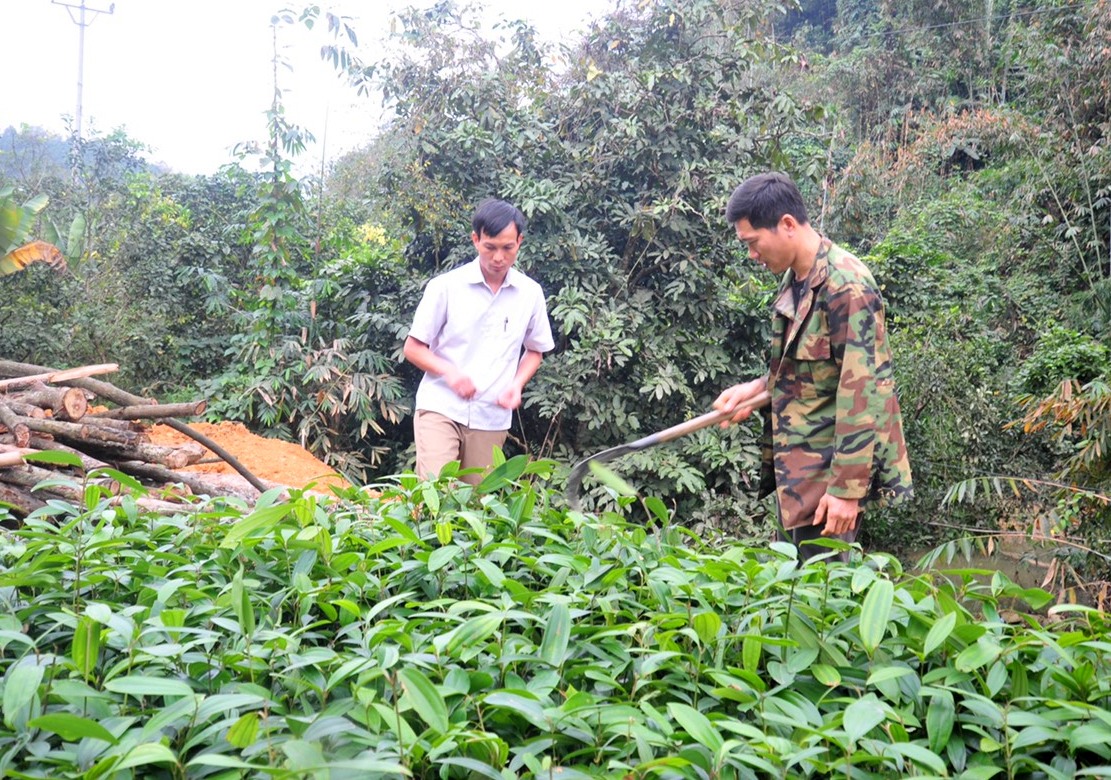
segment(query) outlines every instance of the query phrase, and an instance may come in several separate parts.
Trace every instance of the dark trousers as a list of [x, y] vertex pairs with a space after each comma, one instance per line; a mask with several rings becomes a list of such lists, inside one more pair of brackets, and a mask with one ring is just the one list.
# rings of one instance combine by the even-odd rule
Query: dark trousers
[[819, 538], [835, 538], [850, 544], [855, 542], [863, 520], [863, 512], [857, 519], [856, 527], [852, 531], [830, 537], [822, 537], [821, 532], [825, 526], [804, 525], [787, 531], [781, 527], [777, 529], [777, 540], [792, 542], [799, 551], [799, 558], [804, 561], [821, 554], [835, 552], [829, 560], [839, 560], [844, 563], [848, 563], [850, 558], [850, 550], [832, 551], [829, 547], [809, 543]]

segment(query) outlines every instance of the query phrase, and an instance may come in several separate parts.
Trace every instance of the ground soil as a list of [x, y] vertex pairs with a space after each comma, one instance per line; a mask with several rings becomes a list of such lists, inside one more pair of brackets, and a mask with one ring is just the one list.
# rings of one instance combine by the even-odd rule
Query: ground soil
[[[261, 437], [248, 431], [240, 422], [205, 423], [188, 421], [189, 427], [207, 436], [224, 448], [255, 476], [264, 481], [301, 489], [314, 482], [317, 490], [326, 490], [328, 486], [349, 486], [346, 482], [324, 463], [295, 443]], [[238, 474], [231, 466], [210, 451], [201, 463], [181, 469], [181, 471], [234, 476]], [[151, 441], [158, 444], [177, 445], [194, 440], [165, 425], [154, 425], [150, 432]]]

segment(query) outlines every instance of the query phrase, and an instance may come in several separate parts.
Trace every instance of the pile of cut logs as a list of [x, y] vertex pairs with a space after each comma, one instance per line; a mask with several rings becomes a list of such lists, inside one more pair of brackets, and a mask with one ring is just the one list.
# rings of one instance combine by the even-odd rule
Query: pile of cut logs
[[[134, 395], [111, 384], [91, 377], [113, 372], [119, 366], [107, 364], [64, 370], [0, 360], [0, 508], [22, 518], [54, 499], [83, 502], [83, 485], [92, 479], [118, 497], [124, 491], [119, 482], [96, 470], [115, 469], [154, 489], [133, 498], [145, 510], [172, 513], [187, 511], [191, 495], [230, 496], [251, 500], [271, 486], [260, 481], [221, 446], [176, 418], [202, 415], [206, 402], [164, 404]], [[237, 470], [241, 477], [234, 480], [180, 470], [209, 456], [209, 450]], [[144, 420], [162, 422], [193, 440], [173, 447], [151, 443]], [[50, 451], [70, 453], [65, 464], [50, 462], [50, 457], [36, 459], [33, 454]]]

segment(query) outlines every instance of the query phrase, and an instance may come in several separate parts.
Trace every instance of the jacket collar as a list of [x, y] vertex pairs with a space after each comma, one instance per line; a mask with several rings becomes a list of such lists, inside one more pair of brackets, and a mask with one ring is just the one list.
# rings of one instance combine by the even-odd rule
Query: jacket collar
[[784, 342], [784, 355], [789, 346], [797, 337], [801, 327], [812, 309], [815, 297], [814, 292], [829, 279], [829, 253], [832, 242], [823, 236], [817, 254], [808, 276], [803, 280], [796, 307], [792, 286], [795, 280], [793, 271], [788, 271], [784, 276], [773, 306], [776, 313], [786, 318], [790, 323]]

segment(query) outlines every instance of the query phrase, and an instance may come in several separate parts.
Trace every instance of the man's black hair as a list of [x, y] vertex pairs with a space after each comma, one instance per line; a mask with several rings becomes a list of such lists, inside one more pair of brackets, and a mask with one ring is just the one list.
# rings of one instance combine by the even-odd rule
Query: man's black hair
[[735, 189], [728, 202], [726, 209], [726, 218], [730, 226], [745, 218], [754, 229], [774, 229], [785, 214], [790, 214], [801, 224], [807, 224], [809, 220], [805, 204], [799, 191], [791, 179], [784, 174], [775, 171], [752, 176]]
[[472, 219], [472, 228], [475, 234], [481, 238], [484, 235], [492, 238], [499, 235], [511, 223], [515, 224], [519, 236], [524, 234], [526, 224], [526, 220], [522, 212], [510, 203], [498, 199], [490, 198], [479, 204]]

